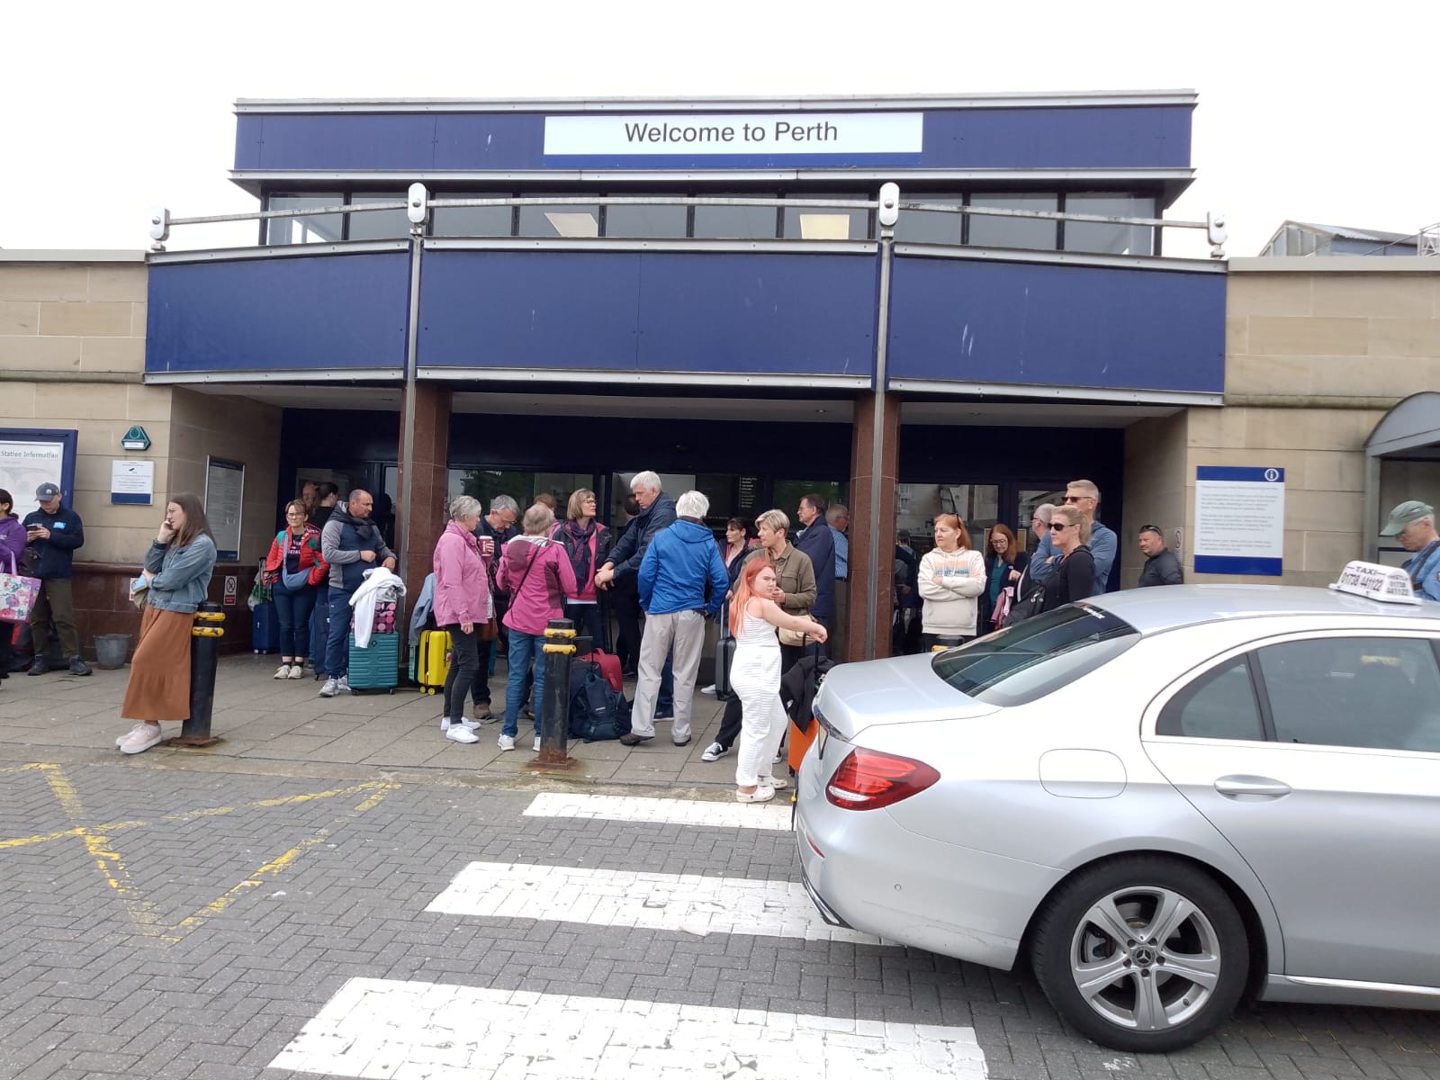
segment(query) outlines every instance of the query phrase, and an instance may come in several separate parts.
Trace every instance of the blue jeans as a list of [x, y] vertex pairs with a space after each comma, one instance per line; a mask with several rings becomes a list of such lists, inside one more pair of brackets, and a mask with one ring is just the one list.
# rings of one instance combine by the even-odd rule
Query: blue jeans
[[351, 616], [350, 600], [351, 592], [332, 586], [330, 590], [329, 625], [326, 646], [326, 673], [328, 677], [338, 679], [348, 674], [348, 638]]
[[292, 591], [281, 584], [276, 584], [271, 591], [279, 624], [279, 649], [282, 658], [295, 658], [303, 660], [309, 652], [310, 636], [310, 617], [316, 601], [316, 589], [307, 585]]
[[545, 672], [543, 647], [544, 635], [533, 635], [509, 628], [508, 672], [505, 716], [501, 734], [515, 737], [518, 732], [518, 714], [524, 697], [526, 680], [533, 661], [534, 667], [533, 711], [535, 735], [539, 735], [541, 730]]
[[327, 645], [329, 621], [329, 582], [320, 584], [315, 591], [315, 603], [311, 621], [312, 664], [317, 675], [323, 675], [326, 670]]

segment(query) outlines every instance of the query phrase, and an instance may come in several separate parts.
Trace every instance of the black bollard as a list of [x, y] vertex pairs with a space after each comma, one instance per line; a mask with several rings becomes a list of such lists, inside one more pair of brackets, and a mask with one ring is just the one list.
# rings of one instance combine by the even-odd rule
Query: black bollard
[[190, 714], [183, 724], [181, 735], [168, 741], [168, 745], [183, 747], [203, 747], [216, 744], [221, 740], [211, 734], [211, 727], [218, 660], [219, 639], [223, 636], [225, 616], [220, 605], [210, 600], [201, 603], [195, 614], [191, 643]]
[[540, 766], [569, 766], [572, 762], [567, 753], [570, 704], [570, 672], [572, 659], [576, 651], [574, 641], [576, 636], [572, 621], [566, 619], [550, 620], [545, 631], [545, 643], [543, 647], [543, 661], [545, 669], [540, 751], [535, 761]]

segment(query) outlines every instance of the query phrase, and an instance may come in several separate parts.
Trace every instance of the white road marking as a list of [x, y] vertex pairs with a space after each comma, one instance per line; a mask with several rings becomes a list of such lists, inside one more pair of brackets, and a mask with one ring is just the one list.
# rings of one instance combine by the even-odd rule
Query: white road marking
[[801, 884], [767, 880], [595, 869], [535, 864], [472, 862], [460, 871], [450, 885], [425, 910], [468, 916], [516, 918], [688, 932], [693, 934], [726, 933], [817, 940], [882, 944], [876, 937], [825, 924]]
[[475, 1080], [478, 1076], [517, 1080], [625, 1080], [640, 1076], [662, 1080], [690, 1080], [698, 1076], [734, 1076], [770, 1080], [811, 1077], [821, 1080], [985, 1080], [985, 1059], [972, 1028], [920, 1025], [747, 1010], [489, 989], [411, 981], [353, 978], [270, 1064], [272, 1068], [378, 1080]]
[[792, 815], [788, 799], [781, 803], [745, 804], [659, 798], [598, 795], [578, 793], [543, 793], [536, 796], [524, 812], [525, 816], [611, 820], [615, 821], [729, 827], [790, 832]]

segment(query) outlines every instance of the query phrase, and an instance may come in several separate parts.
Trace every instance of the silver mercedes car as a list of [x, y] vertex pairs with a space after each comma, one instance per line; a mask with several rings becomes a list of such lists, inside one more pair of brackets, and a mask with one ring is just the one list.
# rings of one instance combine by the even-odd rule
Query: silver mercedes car
[[806, 887], [827, 921], [1003, 970], [1027, 962], [1052, 1004], [1073, 1026], [1099, 1043], [1130, 1051], [1164, 1051], [1190, 1044], [1222, 1024], [1244, 994], [1263, 1000], [1440, 1008], [1440, 604], [1393, 604], [1324, 589], [1256, 586], [1183, 586], [1126, 591], [1070, 605], [946, 652], [839, 666], [828, 675], [815, 703], [821, 730], [798, 775], [795, 828]]

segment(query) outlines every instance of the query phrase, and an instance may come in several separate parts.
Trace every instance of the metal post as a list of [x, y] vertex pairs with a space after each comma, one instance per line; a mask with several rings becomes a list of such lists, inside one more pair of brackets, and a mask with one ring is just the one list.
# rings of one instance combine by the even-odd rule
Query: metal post
[[546, 626], [542, 658], [545, 668], [545, 684], [541, 706], [541, 749], [533, 765], [547, 767], [568, 767], [574, 763], [567, 753], [570, 703], [571, 663], [576, 652], [574, 623], [567, 619], [552, 619]]
[[879, 504], [881, 500], [887, 375], [887, 351], [891, 270], [893, 260], [894, 226], [881, 225], [879, 232], [880, 256], [881, 260], [876, 345], [876, 359], [870, 483], [871, 534], [867, 561], [865, 637], [863, 659], [873, 659], [877, 656], [875, 624], [880, 602], [878, 583], [880, 562], [878, 526], [883, 512], [893, 513], [893, 507], [881, 508]]
[[410, 188], [407, 210], [410, 222], [411, 262], [408, 303], [402, 427], [402, 455], [398, 478], [397, 542], [402, 553], [408, 551], [411, 527], [411, 510], [408, 500], [412, 490], [416, 447], [416, 405], [415, 400], [417, 372], [421, 266], [424, 244], [425, 221], [428, 214], [428, 193], [422, 184], [413, 184]]
[[169, 740], [167, 745], [182, 747], [205, 747], [222, 741], [211, 734], [211, 728], [218, 661], [219, 638], [223, 637], [225, 616], [221, 605], [210, 600], [201, 603], [195, 614], [191, 643], [190, 703], [189, 717], [184, 721], [181, 735]]

